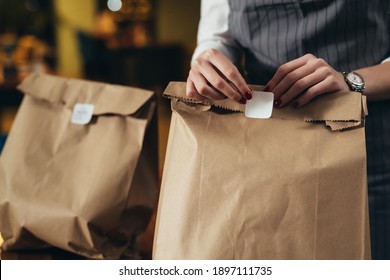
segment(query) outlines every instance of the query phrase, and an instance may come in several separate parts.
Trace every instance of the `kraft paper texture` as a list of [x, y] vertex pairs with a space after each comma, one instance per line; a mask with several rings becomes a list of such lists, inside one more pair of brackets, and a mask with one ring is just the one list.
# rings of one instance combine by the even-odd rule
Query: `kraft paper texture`
[[[158, 196], [158, 180], [156, 102], [153, 92], [139, 89], [44, 75], [30, 75], [18, 88], [26, 94], [17, 115], [0, 160], [0, 230], [4, 239], [2, 250], [30, 250], [53, 246], [94, 259], [117, 259], [126, 254], [136, 254], [137, 236], [144, 231], [148, 223]], [[72, 111], [77, 103], [93, 105], [94, 109], [91, 121], [84, 125], [71, 123]]]
[[[366, 112], [365, 99], [361, 94], [352, 92], [340, 92], [321, 96], [308, 105], [298, 109], [287, 107], [280, 109], [274, 108], [271, 119], [251, 119], [243, 116], [244, 106], [228, 100], [199, 102], [185, 98], [185, 83], [170, 83], [164, 94], [171, 99], [173, 111], [160, 196], [154, 244], [154, 259], [366, 259], [370, 258], [364, 119]], [[261, 91], [262, 86], [253, 88]]]

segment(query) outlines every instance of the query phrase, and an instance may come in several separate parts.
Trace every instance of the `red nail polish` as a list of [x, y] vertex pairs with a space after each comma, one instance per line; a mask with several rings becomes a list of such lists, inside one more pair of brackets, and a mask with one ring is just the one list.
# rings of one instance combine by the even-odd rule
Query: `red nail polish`
[[296, 108], [298, 108], [300, 104], [299, 103], [298, 101], [297, 101], [293, 103], [293, 107]]
[[246, 104], [247, 100], [245, 98], [241, 98], [239, 102], [239, 103], [244, 104]]
[[244, 94], [246, 99], [249, 100], [253, 99], [252, 98], [252, 94], [249, 92], [248, 92]]
[[278, 99], [274, 102], [275, 106], [280, 107], [282, 104], [282, 102], [280, 98]]
[[264, 92], [265, 90], [266, 92], [270, 90], [270, 87], [268, 85], [264, 88]]

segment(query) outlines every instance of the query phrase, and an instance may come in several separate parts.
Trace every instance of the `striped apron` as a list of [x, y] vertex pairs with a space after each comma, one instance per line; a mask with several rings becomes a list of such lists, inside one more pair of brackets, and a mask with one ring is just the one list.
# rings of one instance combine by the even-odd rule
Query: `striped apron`
[[[334, 68], [339, 71], [348, 71], [378, 64], [390, 55], [390, 1], [386, 0], [235, 0], [229, 0], [230, 11], [229, 18], [229, 28], [232, 36], [243, 50], [246, 74], [250, 83], [259, 84], [266, 84], [272, 77], [280, 65], [309, 53], [324, 59]], [[367, 163], [372, 259], [390, 259], [390, 100], [368, 103], [369, 114], [366, 124]]]

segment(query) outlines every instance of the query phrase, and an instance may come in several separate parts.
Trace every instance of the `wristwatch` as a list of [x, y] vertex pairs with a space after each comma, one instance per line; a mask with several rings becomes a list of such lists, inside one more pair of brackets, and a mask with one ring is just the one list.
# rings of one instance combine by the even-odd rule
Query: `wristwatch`
[[362, 76], [355, 72], [343, 72], [343, 74], [345, 78], [345, 80], [349, 87], [351, 91], [355, 91], [358, 92], [363, 93], [365, 88], [365, 84], [364, 80]]

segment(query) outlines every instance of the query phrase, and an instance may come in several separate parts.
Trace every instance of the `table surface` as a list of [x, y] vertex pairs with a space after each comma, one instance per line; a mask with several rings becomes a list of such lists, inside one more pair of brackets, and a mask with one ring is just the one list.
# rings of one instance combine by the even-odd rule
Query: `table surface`
[[62, 250], [55, 248], [50, 249], [33, 251], [1, 251], [0, 256], [0, 260], [85, 260], [86, 258], [82, 256], [78, 255]]

